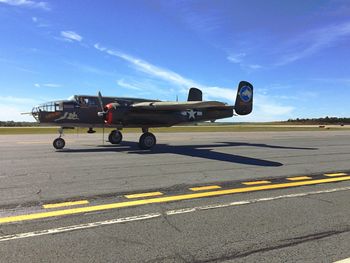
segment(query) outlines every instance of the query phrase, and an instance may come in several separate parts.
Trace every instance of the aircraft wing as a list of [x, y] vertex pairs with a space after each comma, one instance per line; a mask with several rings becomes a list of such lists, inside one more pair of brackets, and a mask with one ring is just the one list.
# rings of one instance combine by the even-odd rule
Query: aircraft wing
[[138, 103], [131, 105], [132, 107], [140, 109], [159, 110], [182, 110], [193, 109], [214, 108], [223, 108], [228, 107], [228, 105], [224, 103], [216, 101], [188, 101], [186, 102], [144, 102]]

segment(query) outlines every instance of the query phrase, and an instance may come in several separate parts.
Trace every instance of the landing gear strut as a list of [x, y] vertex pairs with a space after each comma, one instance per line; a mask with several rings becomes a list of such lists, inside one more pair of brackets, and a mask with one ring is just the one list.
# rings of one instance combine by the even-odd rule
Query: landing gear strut
[[65, 145], [65, 140], [62, 138], [61, 138], [63, 134], [63, 129], [62, 127], [58, 129], [58, 131], [60, 135], [60, 136], [53, 141], [53, 145], [55, 149], [60, 150], [58, 149], [63, 149]]
[[152, 133], [148, 132], [148, 129], [146, 128], [144, 128], [142, 129], [143, 133], [141, 136], [139, 140], [139, 147], [144, 150], [147, 150], [153, 148], [156, 144], [156, 138]]
[[123, 137], [121, 132], [118, 130], [113, 130], [109, 135], [108, 139], [111, 144], [119, 144], [122, 140]]

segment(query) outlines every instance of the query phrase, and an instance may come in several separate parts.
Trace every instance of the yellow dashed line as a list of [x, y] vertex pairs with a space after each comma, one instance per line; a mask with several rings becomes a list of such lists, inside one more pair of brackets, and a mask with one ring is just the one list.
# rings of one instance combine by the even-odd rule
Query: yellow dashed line
[[292, 181], [307, 180], [309, 180], [313, 178], [311, 177], [305, 176], [302, 176], [298, 177], [291, 177], [287, 178], [287, 180]]
[[244, 182], [241, 184], [248, 185], [252, 185], [267, 184], [272, 182], [268, 181], [264, 180], [265, 181], [256, 181], [248, 182]]
[[220, 189], [221, 187], [217, 185], [214, 185], [210, 186], [206, 186], [198, 187], [188, 188], [192, 191], [198, 191], [209, 190]]
[[77, 214], [99, 211], [103, 211], [126, 207], [133, 207], [148, 204], [163, 203], [207, 197], [211, 197], [239, 193], [259, 191], [265, 190], [280, 189], [299, 186], [312, 185], [335, 182], [346, 181], [350, 181], [350, 176], [346, 176], [342, 177], [338, 177], [305, 181], [275, 184], [271, 184], [260, 186], [255, 186], [229, 189], [214, 191], [170, 196], [139, 200], [135, 200], [131, 201], [98, 205], [76, 208], [46, 212], [43, 212], [6, 217], [0, 218], [0, 224], [14, 222], [25, 221], [53, 217]]
[[79, 201], [67, 202], [51, 204], [47, 204], [43, 205], [43, 208], [48, 209], [52, 208], [56, 208], [70, 206], [81, 205], [85, 204], [89, 204], [89, 201], [87, 200], [81, 200]]
[[133, 194], [129, 195], [125, 195], [126, 198], [130, 199], [135, 198], [148, 197], [159, 196], [164, 194], [160, 192], [149, 192], [147, 193]]
[[323, 174], [326, 176], [331, 177], [341, 176], [345, 176], [348, 174], [344, 173], [331, 173], [327, 174]]

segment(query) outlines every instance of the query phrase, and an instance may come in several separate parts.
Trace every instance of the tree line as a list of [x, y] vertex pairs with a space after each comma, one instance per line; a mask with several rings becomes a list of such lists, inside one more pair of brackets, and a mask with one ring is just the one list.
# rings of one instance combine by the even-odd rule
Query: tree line
[[350, 118], [346, 118], [330, 117], [326, 116], [328, 117], [320, 118], [302, 118], [290, 119], [286, 122], [293, 123], [314, 124], [350, 124]]
[[35, 122], [23, 122], [7, 121], [0, 121], [0, 127], [32, 127], [39, 126], [39, 124]]

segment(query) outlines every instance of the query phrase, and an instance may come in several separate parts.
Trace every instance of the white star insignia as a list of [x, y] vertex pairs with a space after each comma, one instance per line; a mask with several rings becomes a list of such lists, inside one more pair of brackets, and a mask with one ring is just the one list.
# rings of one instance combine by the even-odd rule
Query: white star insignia
[[188, 114], [189, 119], [195, 119], [195, 116], [197, 112], [196, 112], [191, 109], [191, 110], [187, 112]]

